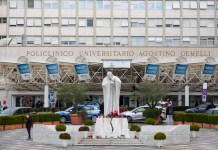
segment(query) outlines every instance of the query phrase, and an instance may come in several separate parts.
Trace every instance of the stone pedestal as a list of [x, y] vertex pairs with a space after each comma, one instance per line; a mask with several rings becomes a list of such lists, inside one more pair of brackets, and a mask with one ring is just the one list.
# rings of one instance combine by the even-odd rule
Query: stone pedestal
[[[96, 137], [103, 138], [120, 138], [121, 134], [123, 136], [124, 134], [124, 138], [130, 138], [128, 126], [128, 123], [127, 118], [97, 118], [94, 131], [96, 135]], [[112, 130], [113, 127], [113, 132]]]

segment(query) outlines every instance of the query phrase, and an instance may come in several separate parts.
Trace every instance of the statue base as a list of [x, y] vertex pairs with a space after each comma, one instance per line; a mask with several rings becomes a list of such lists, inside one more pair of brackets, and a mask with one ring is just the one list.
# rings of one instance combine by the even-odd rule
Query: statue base
[[94, 131], [96, 135], [96, 137], [103, 138], [130, 138], [128, 126], [128, 123], [127, 118], [97, 118]]

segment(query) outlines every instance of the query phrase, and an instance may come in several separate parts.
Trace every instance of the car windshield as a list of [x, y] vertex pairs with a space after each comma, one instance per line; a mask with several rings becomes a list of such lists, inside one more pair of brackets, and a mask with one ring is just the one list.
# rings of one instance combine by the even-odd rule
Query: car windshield
[[213, 112], [213, 110], [209, 110], [205, 113], [210, 114], [214, 113]]
[[207, 108], [208, 105], [206, 104], [202, 104], [200, 105], [195, 108], [202, 109]]
[[17, 110], [12, 108], [8, 108], [4, 110], [0, 113], [3, 114], [12, 114]]
[[64, 111], [69, 112], [70, 112], [71, 109], [72, 111], [73, 107], [71, 107], [69, 108]]

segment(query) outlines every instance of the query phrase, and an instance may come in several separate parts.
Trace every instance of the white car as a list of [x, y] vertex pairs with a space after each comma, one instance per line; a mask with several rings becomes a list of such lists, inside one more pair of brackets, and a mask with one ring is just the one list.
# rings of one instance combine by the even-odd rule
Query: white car
[[[141, 106], [134, 109], [130, 111], [126, 111], [122, 113], [120, 113], [120, 116], [126, 117], [128, 121], [128, 122], [139, 121], [144, 121], [145, 119], [144, 115], [143, 117], [143, 112], [150, 107], [147, 105], [143, 105], [145, 106]], [[166, 119], [165, 111], [163, 109], [163, 111], [160, 117], [160, 122], [161, 122]], [[159, 107], [156, 108], [160, 109]]]

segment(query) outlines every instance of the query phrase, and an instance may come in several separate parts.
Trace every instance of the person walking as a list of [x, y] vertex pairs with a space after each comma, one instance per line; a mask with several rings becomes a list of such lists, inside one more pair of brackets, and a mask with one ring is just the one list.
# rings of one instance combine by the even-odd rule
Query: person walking
[[31, 140], [31, 128], [33, 124], [33, 122], [31, 117], [29, 113], [26, 113], [26, 126], [28, 134], [28, 136], [27, 140]]
[[169, 98], [168, 103], [168, 105], [166, 111], [166, 113], [168, 121], [168, 125], [173, 125], [173, 109], [172, 102]]

